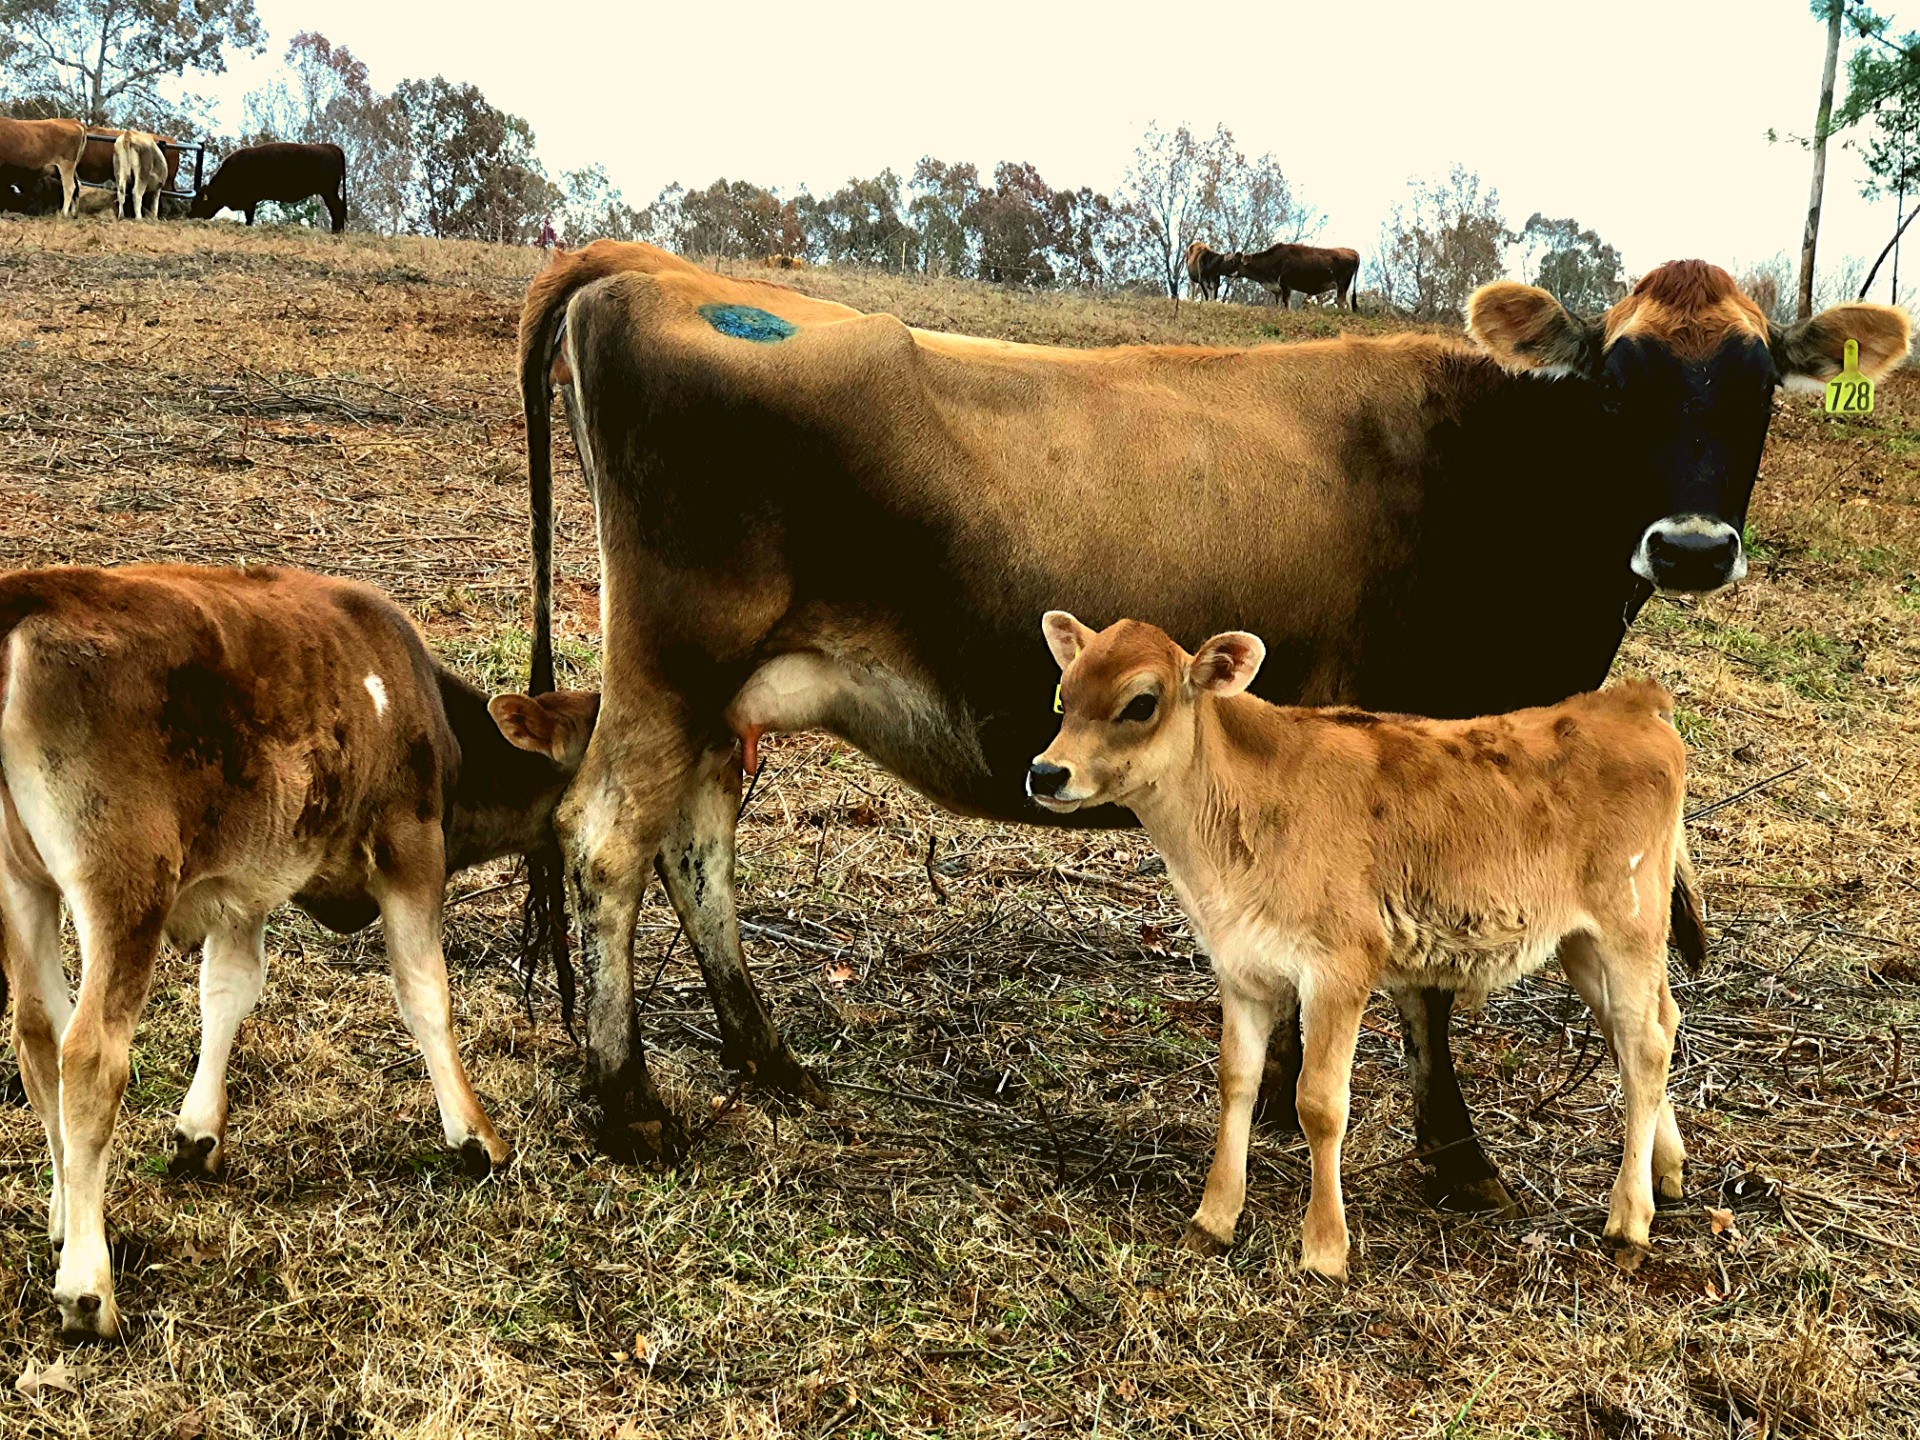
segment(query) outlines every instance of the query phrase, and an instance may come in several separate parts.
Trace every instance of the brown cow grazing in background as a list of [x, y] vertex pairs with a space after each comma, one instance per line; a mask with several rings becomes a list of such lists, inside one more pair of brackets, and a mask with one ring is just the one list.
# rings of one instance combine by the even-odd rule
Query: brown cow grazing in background
[[[129, 1070], [129, 1047], [163, 940], [183, 948], [202, 942], [200, 1059], [176, 1126], [175, 1173], [210, 1174], [221, 1165], [227, 1110], [224, 1070], [237, 1029], [261, 994], [266, 915], [290, 899], [331, 930], [354, 931], [382, 917], [399, 1009], [426, 1058], [448, 1143], [481, 1173], [508, 1154], [475, 1096], [455, 1048], [441, 939], [444, 881], [465, 866], [551, 844], [551, 813], [581, 758], [599, 706], [596, 694], [485, 697], [434, 660], [405, 614], [374, 589], [302, 572], [139, 565], [117, 570], [58, 568], [0, 576], [0, 969], [15, 992], [14, 1039], [25, 1089], [47, 1130], [52, 1166], [49, 1236], [64, 1247], [53, 1289], [65, 1332], [105, 1338], [118, 1330], [103, 1215], [107, 1149]], [[82, 967], [77, 1002], [70, 1003], [60, 944], [62, 901], [74, 916]]]
[[149, 194], [152, 198], [152, 218], [158, 219], [160, 212], [160, 194], [165, 185], [166, 161], [155, 137], [150, 132], [126, 131], [117, 136], [114, 146], [114, 176], [116, 213], [124, 216], [130, 208], [133, 219], [141, 218], [143, 203]]
[[292, 205], [317, 194], [328, 207], [333, 234], [344, 231], [346, 218], [345, 183], [345, 156], [341, 147], [331, 144], [272, 143], [238, 149], [226, 158], [203, 190], [193, 201], [188, 212], [192, 218], [212, 218], [221, 208], [244, 212], [248, 226], [254, 225], [257, 204], [268, 200]]
[[77, 179], [80, 157], [86, 143], [86, 131], [77, 122], [65, 119], [19, 120], [0, 118], [0, 169], [24, 177], [23, 190], [31, 185], [40, 172], [50, 167], [58, 171], [61, 188], [61, 214], [72, 216], [78, 191]]
[[1450, 721], [1273, 705], [1245, 693], [1266, 656], [1262, 641], [1242, 631], [1215, 635], [1190, 656], [1158, 628], [1125, 619], [1096, 634], [1066, 612], [1052, 611], [1041, 626], [1062, 674], [1060, 732], [1030, 768], [1026, 788], [1040, 807], [1057, 815], [1107, 803], [1128, 806], [1150, 834], [1220, 984], [1223, 1007], [1218, 1148], [1187, 1242], [1207, 1254], [1229, 1247], [1244, 1204], [1249, 1131], [1273, 1021], [1282, 1005], [1299, 1004], [1306, 1046], [1295, 1097], [1313, 1168], [1300, 1267], [1344, 1280], [1349, 1247], [1339, 1176], [1353, 1055], [1369, 992], [1439, 987], [1477, 997], [1533, 971], [1554, 955], [1594, 1013], [1621, 1069], [1627, 1137], [1604, 1234], [1625, 1253], [1645, 1253], [1656, 1197], [1681, 1198], [1684, 1151], [1665, 1084], [1679, 1017], [1666, 977], [1669, 917], [1692, 930], [1681, 949], [1705, 950], [1682, 816], [1686, 760], [1666, 690], [1644, 679], [1514, 714]]
[[1195, 241], [1188, 248], [1185, 259], [1190, 295], [1217, 301], [1220, 297], [1221, 279], [1228, 273], [1227, 266], [1231, 256], [1213, 250], [1203, 242]]
[[1356, 279], [1360, 261], [1357, 251], [1346, 248], [1330, 248], [1282, 243], [1252, 254], [1234, 252], [1225, 273], [1257, 282], [1275, 295], [1279, 304], [1285, 309], [1294, 290], [1312, 296], [1336, 291], [1335, 305], [1348, 304], [1357, 313]]

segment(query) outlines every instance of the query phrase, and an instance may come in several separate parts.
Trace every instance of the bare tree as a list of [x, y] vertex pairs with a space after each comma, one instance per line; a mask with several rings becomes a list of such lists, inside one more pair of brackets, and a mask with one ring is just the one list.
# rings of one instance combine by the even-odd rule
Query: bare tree
[[1425, 182], [1410, 181], [1410, 201], [1396, 206], [1370, 264], [1371, 285], [1387, 302], [1423, 320], [1458, 318], [1472, 289], [1504, 274], [1506, 246], [1513, 241], [1500, 210], [1497, 190], [1482, 189], [1479, 175], [1456, 164], [1445, 179]]
[[[8, 90], [61, 97], [71, 113], [94, 125], [106, 124], [134, 108], [143, 113], [166, 112], [181, 102], [162, 98], [159, 85], [189, 73], [224, 74], [228, 49], [260, 54], [266, 37], [250, 0], [0, 0], [0, 33], [9, 42], [0, 47], [10, 73], [5, 80]], [[202, 108], [198, 99], [189, 99], [187, 108]]]
[[1128, 250], [1137, 270], [1151, 276], [1177, 299], [1187, 246], [1196, 238], [1201, 206], [1202, 160], [1191, 130], [1184, 123], [1168, 133], [1155, 124], [1151, 124], [1126, 173], [1122, 198], [1131, 223]]

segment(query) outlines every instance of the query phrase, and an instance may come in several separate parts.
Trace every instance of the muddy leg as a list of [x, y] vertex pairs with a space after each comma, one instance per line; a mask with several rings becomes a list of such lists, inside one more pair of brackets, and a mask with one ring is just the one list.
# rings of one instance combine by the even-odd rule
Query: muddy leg
[[[685, 1133], [662, 1102], [649, 1073], [638, 1027], [633, 978], [633, 942], [640, 898], [667, 825], [680, 807], [693, 758], [678, 729], [666, 730], [657, 714], [630, 720], [603, 710], [583, 766], [555, 814], [555, 830], [564, 859], [569, 900], [578, 923], [589, 1087], [598, 1110], [598, 1141], [610, 1156], [630, 1162], [651, 1158], [674, 1160], [684, 1151]], [[645, 748], [619, 748], [624, 734], [638, 734], [653, 742]]]
[[1507, 1211], [1514, 1203], [1480, 1146], [1454, 1074], [1449, 1032], [1453, 997], [1450, 991], [1430, 989], [1421, 991], [1394, 991], [1393, 997], [1400, 1014], [1414, 1106], [1416, 1149], [1422, 1153], [1435, 1152], [1428, 1162], [1433, 1168], [1424, 1185], [1427, 1200], [1438, 1207], [1464, 1212]]
[[56, 1247], [64, 1242], [66, 1230], [65, 1156], [60, 1119], [60, 1047], [73, 1010], [60, 952], [60, 900], [58, 892], [0, 873], [0, 946], [14, 993], [13, 1037], [23, 1085], [47, 1135], [53, 1177], [48, 1217], [48, 1237]]
[[79, 997], [61, 1044], [61, 1123], [66, 1153], [67, 1235], [53, 1289], [63, 1333], [82, 1338], [111, 1338], [119, 1330], [104, 1223], [106, 1169], [113, 1128], [128, 1077], [131, 1037], [148, 992], [165, 917], [173, 899], [170, 879], [161, 896], [74, 905], [84, 964]]
[[1222, 1033], [1219, 1066], [1220, 1110], [1216, 1150], [1201, 1203], [1187, 1227], [1184, 1244], [1201, 1253], [1219, 1253], [1232, 1245], [1238, 1217], [1244, 1207], [1247, 1157], [1252, 1114], [1274, 1018], [1272, 1001], [1222, 982]]
[[379, 894], [395, 994], [404, 1020], [420, 1048], [430, 1074], [447, 1145], [460, 1153], [469, 1175], [483, 1176], [506, 1159], [508, 1152], [481, 1106], [461, 1062], [453, 1034], [450, 998], [442, 944], [442, 904], [444, 877], [439, 829], [435, 826], [404, 840], [396, 837], [389, 842], [395, 853], [415, 857], [404, 872], [408, 882]]
[[264, 916], [210, 932], [204, 944], [200, 974], [201, 1046], [195, 1074], [175, 1126], [176, 1151], [168, 1171], [177, 1178], [207, 1178], [218, 1174], [226, 1159], [224, 1136], [228, 1115], [226, 1072], [238, 1026], [257, 1004], [264, 982]]
[[701, 757], [692, 790], [665, 838], [656, 865], [702, 971], [722, 1035], [721, 1062], [769, 1089], [797, 1096], [818, 1107], [832, 1104], [826, 1088], [793, 1057], [752, 980], [739, 940], [734, 863], [741, 785], [740, 761], [733, 747], [709, 750]]

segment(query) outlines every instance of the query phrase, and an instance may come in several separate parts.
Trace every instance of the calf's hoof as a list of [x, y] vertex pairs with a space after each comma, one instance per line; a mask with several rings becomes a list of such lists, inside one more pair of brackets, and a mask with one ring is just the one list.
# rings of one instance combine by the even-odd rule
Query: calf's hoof
[[1626, 1235], [1609, 1232], [1603, 1236], [1602, 1247], [1611, 1253], [1614, 1262], [1623, 1272], [1632, 1274], [1653, 1254], [1649, 1242], [1636, 1240]]
[[1335, 1288], [1345, 1286], [1349, 1278], [1349, 1263], [1345, 1254], [1309, 1257], [1303, 1254], [1300, 1266], [1301, 1275]]
[[1684, 1201], [1684, 1184], [1680, 1173], [1657, 1177], [1655, 1184], [1656, 1205], [1664, 1208], [1676, 1206]]
[[114, 1339], [119, 1331], [117, 1308], [111, 1296], [87, 1292], [69, 1298], [55, 1297], [60, 1315], [60, 1331], [63, 1341], [88, 1342]]
[[[467, 1177], [476, 1180], [486, 1179], [492, 1172], [497, 1162], [485, 1140], [476, 1135], [468, 1137], [462, 1145], [459, 1153], [463, 1171]], [[504, 1152], [499, 1160], [504, 1161]]]
[[1233, 1243], [1232, 1235], [1222, 1238], [1204, 1227], [1195, 1219], [1186, 1225], [1179, 1243], [1182, 1248], [1196, 1255], [1211, 1258], [1224, 1255], [1231, 1250]]
[[174, 1137], [176, 1150], [168, 1166], [168, 1174], [174, 1179], [209, 1180], [217, 1177], [224, 1159], [218, 1137], [208, 1134], [194, 1139], [177, 1130]]

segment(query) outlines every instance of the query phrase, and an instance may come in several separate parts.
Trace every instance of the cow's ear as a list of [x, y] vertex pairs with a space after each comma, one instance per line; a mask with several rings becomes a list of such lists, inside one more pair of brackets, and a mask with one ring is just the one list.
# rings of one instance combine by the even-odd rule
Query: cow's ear
[[1266, 654], [1263, 640], [1249, 633], [1236, 631], [1219, 634], [1206, 641], [1194, 655], [1188, 667], [1188, 679], [1195, 688], [1220, 696], [1236, 695], [1246, 690], [1257, 674]]
[[1067, 611], [1047, 611], [1042, 620], [1043, 634], [1056, 661], [1063, 672], [1071, 665], [1080, 652], [1094, 637], [1094, 633]]
[[522, 694], [504, 694], [493, 697], [488, 703], [488, 710], [504, 737], [518, 748], [541, 754], [551, 754], [555, 726], [549, 712], [533, 698]]
[[1903, 309], [1868, 303], [1851, 303], [1833, 307], [1788, 328], [1771, 327], [1770, 344], [1777, 370], [1790, 388], [1819, 389], [1843, 368], [1846, 341], [1853, 340], [1858, 344], [1858, 369], [1870, 379], [1876, 379], [1899, 364], [1907, 355], [1911, 338], [1909, 317]]
[[1598, 374], [1602, 332], [1601, 322], [1575, 318], [1546, 290], [1512, 282], [1496, 282], [1476, 289], [1467, 304], [1467, 331], [1505, 370], [1537, 374], [1545, 378], [1573, 375], [1595, 378]]

